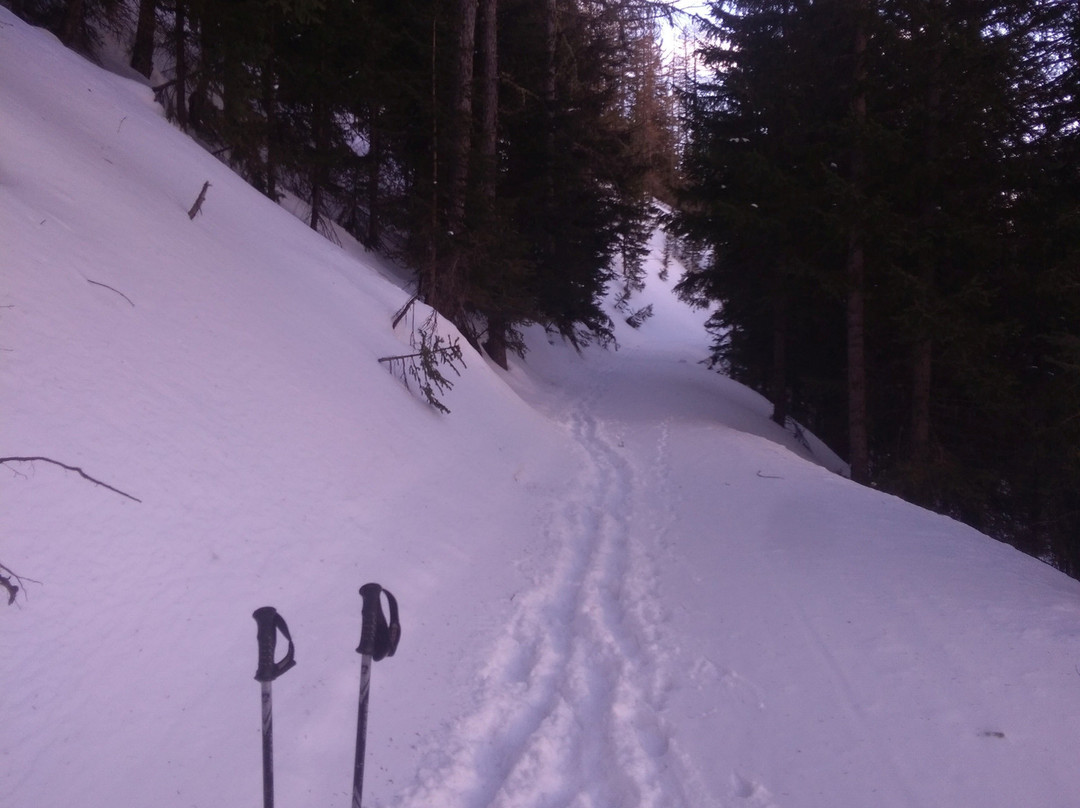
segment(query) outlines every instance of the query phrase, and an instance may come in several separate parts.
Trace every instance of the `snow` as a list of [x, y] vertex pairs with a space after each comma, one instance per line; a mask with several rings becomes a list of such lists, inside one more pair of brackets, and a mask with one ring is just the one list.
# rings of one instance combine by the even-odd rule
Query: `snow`
[[[0, 793], [4, 804], [30, 806], [257, 806], [262, 798], [254, 608], [273, 604], [290, 624], [299, 664], [273, 684], [278, 806], [349, 803], [359, 670], [360, 584], [378, 580], [400, 600], [404, 635], [397, 655], [373, 665], [364, 804], [386, 808], [699, 807], [1069, 806], [1080, 792], [1080, 583], [970, 529], [844, 479], [841, 462], [816, 443], [812, 452], [768, 420], [768, 405], [754, 393], [702, 367], [705, 313], [684, 308], [658, 276], [660, 235], [639, 307], [652, 302], [656, 314], [637, 331], [619, 324], [619, 351], [575, 351], [534, 329], [528, 356], [504, 373], [466, 347], [467, 368], [445, 400], [453, 414], [439, 415], [376, 362], [407, 347], [407, 324], [391, 331], [390, 317], [409, 298], [388, 267], [350, 242], [338, 248], [251, 189], [164, 119], [146, 86], [102, 71], [0, 8], [0, 456], [45, 456], [76, 467], [141, 501], [136, 502], [44, 461], [0, 468], [0, 561], [26, 578], [24, 598], [0, 611]], [[201, 216], [186, 214], [204, 182], [211, 182]]]

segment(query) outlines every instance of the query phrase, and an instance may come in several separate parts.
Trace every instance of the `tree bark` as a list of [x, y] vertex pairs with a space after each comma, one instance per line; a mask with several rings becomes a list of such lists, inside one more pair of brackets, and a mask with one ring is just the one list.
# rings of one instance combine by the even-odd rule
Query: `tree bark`
[[486, 208], [493, 208], [495, 202], [497, 166], [498, 89], [499, 85], [497, 45], [497, 0], [480, 0], [479, 15], [479, 121], [477, 147], [479, 199]]
[[[865, 276], [864, 227], [859, 219], [861, 213], [853, 208], [849, 236], [846, 267], [847, 287], [847, 310], [846, 314], [849, 459], [852, 480], [864, 484], [870, 482], [867, 397], [867, 373], [865, 351]], [[855, 0], [853, 50], [854, 60], [852, 114], [854, 128], [850, 158], [850, 183], [856, 204], [863, 196], [864, 174], [864, 152], [863, 135], [867, 114], [865, 54], [867, 46], [866, 22], [867, 0]]]
[[187, 130], [189, 125], [186, 88], [187, 84], [186, 25], [186, 0], [176, 0], [174, 40], [175, 82], [175, 91], [176, 95], [175, 108], [176, 119], [181, 129]]
[[[427, 302], [457, 325], [473, 345], [477, 344], [475, 336], [469, 333], [465, 316], [468, 264], [464, 249], [465, 221], [470, 162], [472, 153], [474, 54], [478, 0], [458, 0], [455, 6], [454, 43], [450, 89], [450, 116], [446, 141], [446, 192], [443, 198], [443, 224], [449, 244], [441, 260], [436, 262], [431, 285], [426, 291]], [[439, 240], [440, 234], [435, 232], [432, 240]]]
[[861, 228], [856, 227], [850, 232], [847, 265], [848, 294], [847, 301], [847, 367], [849, 447], [849, 462], [851, 469], [851, 479], [864, 484], [869, 482], [869, 466], [866, 363], [865, 352], [865, 260]]
[[557, 84], [557, 5], [556, 0], [545, 0], [544, 26], [546, 62], [543, 89], [546, 164], [545, 171], [545, 211], [549, 217], [553, 214], [554, 199], [555, 112]]
[[278, 198], [276, 184], [279, 162], [278, 115], [275, 62], [272, 53], [261, 67], [260, 78], [265, 131], [265, 153], [263, 191], [265, 195], [276, 202]]
[[[482, 211], [484, 224], [490, 231], [494, 226], [494, 215], [496, 196], [497, 165], [498, 93], [499, 85], [497, 44], [497, 0], [480, 0], [478, 23], [479, 80], [477, 156], [478, 176], [478, 201]], [[484, 347], [490, 357], [502, 368], [508, 369], [507, 344], [507, 330], [509, 326], [503, 313], [499, 310], [501, 303], [495, 300], [487, 314], [487, 338]]]
[[487, 319], [488, 337], [483, 346], [486, 352], [493, 361], [505, 370], [508, 369], [508, 356], [507, 335], [508, 325], [505, 318], [496, 314], [489, 314]]
[[455, 58], [452, 92], [452, 121], [450, 131], [448, 176], [449, 188], [447, 203], [447, 227], [455, 236], [459, 235], [464, 223], [470, 159], [472, 144], [474, 56], [478, 0], [459, 0], [458, 4]]
[[277, 177], [281, 157], [280, 148], [277, 87], [278, 83], [278, 65], [277, 48], [282, 10], [274, 3], [265, 12], [268, 16], [267, 50], [264, 58], [259, 66], [260, 92], [260, 103], [262, 107], [265, 157], [262, 161], [262, 170], [261, 189], [267, 197], [276, 202], [279, 198], [277, 191]]
[[[929, 462], [930, 448], [934, 352], [932, 307], [937, 274], [932, 243], [922, 254], [918, 273], [917, 326], [920, 330], [916, 337], [912, 359], [912, 374], [911, 429], [909, 449], [909, 461], [915, 474], [919, 475]], [[943, 5], [941, 0], [930, 0], [927, 9], [929, 16], [927, 30], [930, 37], [928, 81], [925, 94], [926, 118], [923, 134], [923, 160], [927, 175], [922, 187], [922, 199], [920, 217], [923, 234], [933, 242], [940, 203], [939, 173], [940, 145], [940, 123], [943, 94], [940, 71], [944, 60], [944, 34]]]
[[313, 163], [309, 174], [311, 189], [309, 226], [314, 230], [318, 230], [323, 217], [323, 193], [327, 184], [326, 173], [326, 163], [328, 159], [330, 122], [328, 106], [322, 97], [314, 99], [313, 108]]
[[770, 382], [770, 397], [773, 404], [772, 420], [781, 426], [786, 426], [788, 411], [787, 380], [787, 318], [788, 312], [787, 293], [782, 290], [775, 294], [773, 302], [773, 335], [772, 372]]
[[155, 42], [157, 7], [157, 0], [140, 0], [138, 18], [130, 64], [132, 68], [147, 78], [151, 76], [153, 69], [153, 58]]
[[381, 181], [382, 140], [380, 113], [378, 105], [373, 104], [371, 109], [369, 131], [369, 149], [367, 157], [367, 185], [366, 189], [368, 217], [364, 240], [365, 246], [372, 249], [378, 248], [381, 239], [380, 224], [381, 209], [380, 204]]
[[85, 0], [67, 0], [59, 34], [59, 38], [64, 45], [70, 48], [79, 48], [85, 44], [86, 22]]

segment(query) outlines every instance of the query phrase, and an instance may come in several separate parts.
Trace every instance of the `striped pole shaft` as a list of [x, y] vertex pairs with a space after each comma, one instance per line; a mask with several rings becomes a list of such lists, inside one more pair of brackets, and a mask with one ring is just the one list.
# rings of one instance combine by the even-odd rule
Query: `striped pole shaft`
[[271, 682], [267, 681], [261, 683], [262, 725], [262, 749], [264, 808], [273, 808], [274, 802], [272, 720]]
[[361, 671], [357, 727], [357, 735], [354, 768], [352, 808], [362, 808], [362, 793], [366, 744], [367, 721], [370, 686], [370, 677], [372, 658], [370, 654], [364, 654], [361, 658]]

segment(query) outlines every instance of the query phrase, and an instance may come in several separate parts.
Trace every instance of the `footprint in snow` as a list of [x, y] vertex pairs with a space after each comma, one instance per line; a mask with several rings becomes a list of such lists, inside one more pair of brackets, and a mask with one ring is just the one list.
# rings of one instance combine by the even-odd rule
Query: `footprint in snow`
[[732, 775], [732, 788], [734, 796], [750, 805], [762, 808], [775, 808], [771, 793], [760, 783], [735, 772]]

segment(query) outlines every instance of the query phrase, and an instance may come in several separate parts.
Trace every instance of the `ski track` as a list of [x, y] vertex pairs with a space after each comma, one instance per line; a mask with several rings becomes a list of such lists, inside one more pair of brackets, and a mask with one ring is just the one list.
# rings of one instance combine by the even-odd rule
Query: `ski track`
[[[543, 536], [554, 557], [550, 569], [537, 577], [531, 590], [514, 596], [514, 610], [483, 667], [473, 697], [476, 709], [450, 726], [442, 749], [419, 775], [418, 784], [397, 805], [434, 805], [470, 808], [676, 808], [702, 805], [700, 780], [687, 756], [681, 755], [662, 714], [669, 677], [661, 661], [665, 617], [655, 593], [657, 575], [649, 552], [660, 552], [666, 528], [650, 519], [635, 533], [632, 516], [636, 479], [633, 465], [623, 457], [617, 432], [592, 414], [603, 387], [603, 374], [563, 420], [581, 452], [580, 473], [562, 507], [551, 514]], [[656, 450], [662, 460], [668, 431], [662, 427]]]

